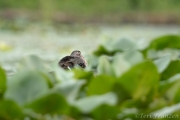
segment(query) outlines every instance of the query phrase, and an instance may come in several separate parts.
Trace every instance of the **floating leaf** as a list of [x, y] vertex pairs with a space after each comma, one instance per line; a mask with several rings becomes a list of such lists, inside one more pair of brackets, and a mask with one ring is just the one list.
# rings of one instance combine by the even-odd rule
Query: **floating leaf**
[[131, 65], [134, 65], [143, 61], [143, 55], [138, 51], [134, 50], [130, 50], [123, 53], [123, 55], [124, 59], [128, 61]]
[[16, 75], [14, 75], [9, 81], [8, 79], [8, 84], [7, 86], [8, 88], [5, 95], [6, 98], [11, 99], [17, 102], [18, 104], [23, 105], [30, 102], [46, 93], [48, 90], [48, 85], [46, 81], [43, 76], [39, 75], [37, 71], [32, 71], [26, 70], [22, 72], [20, 72]]
[[118, 108], [114, 106], [107, 105], [104, 105], [100, 106], [94, 110], [93, 110], [91, 114], [92, 114], [93, 118], [96, 120], [104, 120], [113, 119], [117, 119], [117, 115], [119, 112]]
[[176, 74], [180, 73], [180, 60], [174, 60], [176, 61], [171, 61], [167, 68], [162, 72], [161, 76], [161, 80], [166, 80], [175, 75]]
[[[91, 80], [88, 86], [88, 95], [100, 94], [104, 94], [111, 91], [112, 88], [115, 82], [115, 78], [112, 77], [107, 75], [100, 75], [98, 76], [97, 76]], [[103, 87], [102, 85], [103, 83]]]
[[45, 114], [56, 114], [54, 113], [59, 114], [66, 113], [68, 110], [68, 105], [65, 99], [62, 95], [54, 93], [50, 94], [49, 94], [42, 97], [38, 99], [27, 105], [25, 106], [28, 108], [30, 108], [34, 110], [35, 112]]
[[134, 120], [135, 120], [141, 115], [138, 115], [138, 109], [136, 108], [126, 108], [122, 110], [118, 115], [118, 119], [123, 119], [130, 118]]
[[0, 100], [0, 119], [3, 120], [16, 120], [16, 119], [18, 120], [23, 119], [23, 113], [21, 108], [14, 102], [10, 100]]
[[167, 89], [165, 94], [166, 98], [170, 101], [172, 101], [176, 103], [180, 102], [179, 100], [178, 102], [179, 97], [177, 97], [178, 92], [179, 94], [180, 83], [180, 79], [175, 80], [175, 79], [173, 80], [177, 81], [173, 83], [175, 84], [168, 85], [170, 86], [169, 89]]
[[30, 55], [25, 57], [20, 61], [19, 66], [22, 70], [23, 69], [28, 68], [28, 69], [37, 70], [47, 71], [50, 70], [49, 66], [47, 64], [46, 65], [44, 61], [37, 56], [35, 55]]
[[112, 105], [112, 106], [116, 104], [117, 102], [117, 98], [115, 94], [113, 93], [107, 93], [107, 94], [92, 96], [87, 97], [83, 98], [80, 99], [75, 102], [73, 106], [74, 106], [78, 109], [83, 113], [89, 113], [91, 112], [96, 108], [104, 104]]
[[169, 64], [171, 60], [170, 55], [167, 55], [165, 56], [154, 61], [154, 62], [158, 69], [158, 72], [161, 73], [166, 69]]
[[157, 89], [158, 82], [159, 78], [159, 75], [157, 70], [155, 66], [152, 62], [148, 61], [147, 61], [140, 63], [133, 67], [128, 71], [121, 76], [118, 80], [118, 81], [122, 86], [124, 88], [128, 91], [131, 96], [135, 99], [141, 98], [147, 96], [145, 97], [149, 97], [147, 95], [153, 91]]
[[98, 65], [98, 61], [99, 57], [95, 55], [92, 54], [92, 55], [85, 56], [86, 60], [87, 58], [88, 66], [90, 69], [90, 71], [92, 67], [93, 68], [97, 66]]
[[117, 52], [119, 51], [119, 52], [135, 49], [137, 49], [137, 46], [135, 42], [131, 41], [132, 40], [125, 38], [121, 38], [123, 39], [115, 40], [108, 40], [103, 43], [103, 44], [98, 47], [98, 48], [94, 53], [95, 55], [99, 55], [99, 56], [104, 54], [108, 55], [112, 55]]
[[97, 70], [99, 74], [105, 74], [110, 75], [114, 75], [114, 73], [109, 61], [108, 62], [108, 58], [105, 56], [101, 56], [99, 60], [99, 62]]
[[[180, 74], [177, 74], [173, 76], [167, 80], [164, 80], [160, 82], [160, 87], [159, 88], [161, 93], [167, 92], [167, 90], [168, 90], [172, 87], [178, 83], [180, 83]], [[175, 93], [171, 93], [171, 95], [173, 94]]]
[[129, 68], [136, 64], [141, 62], [143, 59], [143, 57], [141, 53], [137, 51], [133, 50], [132, 51], [130, 50], [128, 51], [127, 51], [123, 53], [122, 54], [118, 53], [114, 56], [112, 65], [115, 73], [117, 77], [118, 77], [128, 70]]
[[94, 51], [94, 53], [96, 56], [105, 55], [112, 55], [114, 53], [112, 53], [107, 50], [106, 49], [104, 46], [100, 45], [96, 51]]
[[[161, 109], [151, 113], [153, 115], [157, 117], [155, 118], [161, 118], [159, 117], [170, 115], [176, 112], [176, 111], [180, 111], [180, 103], [176, 104], [171, 106], [165, 107]], [[179, 117], [178, 115], [177, 117]]]
[[113, 51], [125, 51], [135, 49], [137, 49], [136, 43], [135, 42], [131, 40], [126, 38], [124, 38], [117, 40], [113, 41], [112, 46], [108, 45], [112, 52]]
[[[176, 103], [179, 103], [180, 101], [180, 88], [179, 86], [174, 95], [173, 101]], [[179, 83], [179, 85], [180, 85], [180, 84]]]
[[77, 79], [88, 79], [88, 80], [92, 78], [94, 76], [92, 71], [88, 71], [81, 69], [75, 69], [73, 70], [74, 74], [74, 77]]
[[57, 66], [54, 72], [55, 74], [55, 76], [58, 82], [61, 82], [74, 80], [73, 76], [73, 72], [69, 71], [67, 71], [61, 68], [57, 65]]
[[118, 77], [128, 70], [130, 67], [130, 63], [127, 62], [121, 54], [116, 54], [113, 59], [112, 67], [113, 67], [114, 72], [116, 76], [117, 77]]
[[57, 83], [56, 82], [55, 78], [49, 73], [45, 72], [37, 72], [42, 75], [47, 82], [50, 88], [54, 87], [53, 86], [53, 84]]
[[0, 67], [0, 99], [2, 97], [6, 89], [6, 75], [4, 70]]
[[83, 84], [84, 86], [85, 82], [84, 80], [79, 80], [81, 81], [75, 81], [63, 82], [56, 85], [52, 90], [54, 92], [60, 93], [60, 94], [64, 95], [67, 99], [69, 103], [71, 103], [77, 98], [79, 91]]
[[[174, 98], [175, 93], [177, 90], [179, 86], [177, 85], [180, 85], [180, 74], [177, 74], [173, 76], [167, 80], [160, 81], [160, 85], [159, 88], [160, 92], [162, 95], [166, 95], [166, 97], [171, 98], [172, 101], [173, 96]], [[171, 90], [170, 90], [170, 88], [174, 88]], [[168, 93], [169, 90], [171, 91], [169, 92]], [[169, 93], [169, 95], [166, 94]], [[173, 89], [173, 93], [172, 91]], [[175, 87], [176, 86], [178, 87]]]
[[147, 48], [150, 49], [161, 50], [167, 48], [169, 48], [180, 49], [180, 36], [174, 35], [168, 35], [164, 36], [157, 38], [153, 40], [152, 41], [149, 47]]
[[169, 49], [160, 50], [160, 51], [152, 49], [148, 50], [148, 51], [147, 55], [148, 59], [158, 59], [162, 57], [163, 58], [165, 56], [171, 56], [169, 57], [173, 60], [175, 60], [179, 59], [180, 53], [179, 54], [180, 51], [176, 49], [171, 49], [167, 48]]

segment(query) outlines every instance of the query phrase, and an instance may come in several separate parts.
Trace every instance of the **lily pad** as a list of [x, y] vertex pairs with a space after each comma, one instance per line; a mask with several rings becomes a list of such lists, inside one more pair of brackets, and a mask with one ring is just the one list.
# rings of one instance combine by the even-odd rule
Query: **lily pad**
[[88, 86], [88, 87], [87, 91], [88, 95], [96, 95], [100, 94], [98, 95], [104, 94], [111, 91], [113, 86], [115, 83], [116, 82], [114, 77], [106, 75], [99, 75], [97, 76], [91, 80]]
[[158, 72], [155, 65], [151, 62], [149, 61], [145, 61], [141, 63], [140, 63], [133, 67], [128, 71], [121, 76], [118, 80], [119, 84], [123, 86], [122, 87], [128, 91], [131, 96], [135, 99], [137, 99], [145, 97], [148, 99], [148, 93], [149, 95], [152, 91], [156, 91], [158, 86], [159, 76]]
[[180, 49], [180, 36], [174, 35], [167, 35], [165, 36], [161, 36], [163, 37], [156, 38], [153, 40], [152, 41], [149, 47], [147, 48], [150, 49], [160, 50], [168, 48]]
[[0, 67], [0, 99], [2, 97], [6, 89], [6, 75], [4, 70]]
[[53, 94], [49, 94], [42, 97], [38, 99], [27, 105], [25, 106], [28, 108], [30, 108], [34, 110], [35, 112], [45, 114], [55, 114], [55, 113], [57, 114], [62, 113], [60, 114], [65, 113], [68, 111], [68, 107], [69, 107], [65, 99], [62, 95], [55, 93], [51, 93]]
[[78, 109], [83, 113], [88, 113], [92, 112], [96, 108], [104, 104], [113, 105], [111, 106], [116, 105], [117, 101], [117, 98], [115, 94], [113, 93], [105, 93], [107, 94], [100, 95], [96, 95], [83, 98], [80, 99], [76, 101], [73, 105], [74, 106]]
[[49, 88], [46, 79], [41, 75], [37, 73], [39, 72], [36, 71], [27, 70], [20, 72], [12, 77], [8, 81], [7, 90], [5, 94], [5, 98], [14, 100], [15, 101], [19, 104], [22, 105], [26, 104], [41, 96], [47, 92]]
[[17, 120], [15, 119], [20, 120], [18, 119], [23, 119], [23, 115], [24, 117], [22, 109], [13, 101], [9, 100], [0, 100], [0, 119], [3, 120]]
[[114, 75], [114, 72], [110, 63], [107, 57], [108, 56], [101, 56], [99, 60], [99, 63], [97, 69], [98, 74], [105, 74], [110, 75]]

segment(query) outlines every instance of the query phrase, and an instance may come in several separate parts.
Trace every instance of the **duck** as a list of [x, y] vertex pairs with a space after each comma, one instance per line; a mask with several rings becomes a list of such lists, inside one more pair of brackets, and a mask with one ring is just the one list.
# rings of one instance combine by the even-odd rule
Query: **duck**
[[82, 68], [86, 68], [88, 64], [87, 63], [86, 59], [84, 57], [81, 53], [82, 52], [78, 50], [74, 50], [69, 56], [66, 56], [61, 59], [60, 60], [58, 63], [59, 66], [64, 69], [67, 70], [67, 69], [71, 70], [73, 68], [77, 65]]

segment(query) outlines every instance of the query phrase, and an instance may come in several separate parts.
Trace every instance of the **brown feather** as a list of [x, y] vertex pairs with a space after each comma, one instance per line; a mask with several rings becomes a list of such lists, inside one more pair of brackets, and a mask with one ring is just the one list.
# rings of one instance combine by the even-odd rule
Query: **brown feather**
[[83, 56], [81, 55], [80, 51], [76, 51], [78, 50], [74, 51], [73, 51], [70, 56], [66, 56], [61, 59], [58, 64], [59, 64], [59, 66], [65, 69], [69, 69], [69, 67], [72, 68], [76, 65], [78, 65], [83, 68], [85, 68], [87, 65], [87, 63]]

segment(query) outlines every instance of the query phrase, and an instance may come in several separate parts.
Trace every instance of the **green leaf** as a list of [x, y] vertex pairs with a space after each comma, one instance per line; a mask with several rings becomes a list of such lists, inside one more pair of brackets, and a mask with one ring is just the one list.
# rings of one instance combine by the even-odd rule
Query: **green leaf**
[[160, 82], [159, 90], [161, 94], [167, 96], [165, 97], [171, 100], [173, 100], [177, 91], [178, 91], [178, 89], [180, 86], [180, 74], [177, 74], [173, 76], [167, 80], [161, 81]]
[[52, 88], [54, 86], [52, 85], [56, 83], [56, 81], [52, 75], [46, 72], [39, 72], [37, 73], [41, 74], [41, 77], [42, 75], [48, 84], [49, 88]]
[[88, 79], [88, 80], [92, 78], [94, 76], [93, 72], [84, 70], [82, 69], [75, 69], [73, 70], [74, 74], [74, 78], [79, 79]]
[[116, 54], [113, 59], [112, 67], [113, 67], [114, 72], [116, 76], [117, 77], [118, 77], [128, 70], [130, 67], [130, 63], [127, 62], [122, 55], [123, 54]]
[[3, 120], [16, 120], [23, 119], [23, 113], [21, 108], [14, 102], [10, 100], [0, 100], [0, 119]]
[[35, 55], [31, 55], [24, 57], [20, 62], [19, 64], [19, 68], [22, 69], [26, 69], [26, 68], [34, 70], [39, 70], [46, 71], [50, 70], [50, 68], [47, 64], [46, 65], [44, 61], [37, 56]]
[[124, 120], [129, 118], [133, 120], [139, 120], [138, 115], [138, 109], [133, 107], [131, 108], [126, 108], [122, 109], [118, 115], [118, 120]]
[[170, 48], [171, 49], [167, 48], [169, 49], [159, 50], [160, 51], [156, 50], [153, 49], [149, 50], [148, 51], [147, 55], [148, 59], [155, 59], [162, 58], [166, 56], [168, 56], [172, 59], [175, 60], [179, 59], [180, 54], [178, 49], [174, 49]]
[[0, 99], [2, 97], [6, 89], [6, 75], [4, 70], [0, 67]]
[[169, 64], [171, 60], [170, 55], [167, 55], [165, 56], [154, 61], [154, 62], [158, 69], [158, 72], [161, 73], [166, 69]]
[[158, 118], [162, 117], [163, 116], [171, 115], [176, 112], [179, 111], [180, 111], [180, 103], [170, 106], [168, 106], [156, 111], [152, 112], [151, 114], [157, 117]]
[[109, 39], [107, 40], [103, 43], [98, 48], [94, 53], [94, 54], [99, 56], [104, 54], [108, 55], [112, 55], [117, 52], [119, 51], [119, 52], [135, 49], [137, 49], [137, 44], [129, 39], [125, 38], [124, 38], [117, 40], [113, 40]]
[[139, 52], [134, 50], [130, 50], [125, 52], [124, 52], [121, 54], [118, 53], [114, 56], [112, 65], [115, 73], [117, 77], [118, 77], [128, 70], [130, 67], [136, 64], [141, 62], [143, 59], [143, 55]]
[[104, 54], [107, 55], [112, 55], [114, 53], [107, 51], [109, 50], [105, 50], [107, 49], [103, 46], [101, 45], [97, 48], [98, 49], [94, 51], [94, 55], [99, 56]]
[[131, 98], [131, 94], [130, 96], [129, 92], [127, 92], [127, 90], [123, 88], [123, 86], [117, 82], [118, 80], [118, 78], [115, 79], [117, 79], [116, 82], [113, 87], [112, 92], [113, 90], [114, 94], [115, 92], [118, 98], [118, 103], [124, 102], [123, 101], [128, 99]]
[[32, 71], [26, 70], [21, 72], [20, 72], [12, 77], [12, 78], [8, 80], [8, 84], [7, 86], [8, 88], [5, 95], [5, 98], [11, 99], [17, 102], [18, 104], [23, 105], [30, 102], [46, 93], [48, 90], [48, 85], [44, 77], [37, 73], [39, 72], [35, 71]]
[[[160, 81], [160, 84], [159, 89], [162, 94], [166, 93], [170, 88], [175, 88], [174, 85], [176, 85], [180, 83], [180, 74], [177, 74], [173, 76], [167, 80]], [[171, 96], [175, 94], [176, 93], [170, 93]]]
[[91, 114], [92, 114], [92, 115], [95, 120], [103, 120], [114, 119], [112, 120], [117, 119], [117, 116], [119, 112], [118, 108], [114, 106], [107, 105], [104, 105], [100, 106], [94, 110], [93, 110]]
[[66, 113], [68, 111], [68, 107], [69, 107], [65, 99], [62, 95], [55, 93], [51, 93], [53, 94], [49, 94], [42, 97], [38, 99], [27, 105], [25, 106], [28, 108], [30, 108], [34, 110], [35, 112], [43, 114], [59, 114]]
[[151, 92], [156, 90], [157, 88], [159, 77], [159, 75], [155, 65], [151, 62], [149, 61], [145, 61], [133, 67], [128, 71], [121, 76], [118, 80], [119, 84], [121, 84], [123, 88], [127, 90], [130, 95], [135, 99], [138, 99], [144, 97], [148, 97], [147, 95], [151, 93]]
[[91, 54], [87, 56], [86, 57], [86, 58], [88, 62], [88, 68], [86, 69], [91, 68], [89, 69], [96, 67], [98, 65], [98, 61], [99, 57], [95, 55]]
[[74, 106], [78, 109], [83, 113], [89, 113], [91, 112], [96, 108], [104, 104], [112, 105], [110, 106], [116, 105], [117, 101], [117, 98], [115, 94], [113, 93], [106, 93], [108, 94], [99, 95], [91, 96], [83, 98], [80, 99], [76, 101], [73, 105]]
[[105, 74], [110, 75], [114, 75], [114, 73], [111, 65], [109, 61], [108, 60], [107, 56], [101, 56], [99, 60], [99, 64], [97, 70], [99, 74]]
[[69, 115], [67, 116], [71, 116], [71, 117], [76, 120], [80, 120], [84, 117], [83, 116], [80, 110], [73, 106], [70, 106]]
[[180, 85], [175, 93], [173, 100], [175, 103], [179, 103], [180, 101], [180, 95], [179, 97], [180, 93]]
[[179, 93], [180, 83], [180, 79], [168, 89], [167, 90], [165, 94], [166, 98], [170, 101], [172, 101], [176, 103], [179, 103], [180, 101], [177, 100], [180, 98], [177, 97], [177, 93]]
[[166, 69], [162, 72], [161, 76], [161, 80], [166, 80], [175, 75], [176, 74], [180, 73], [180, 60], [174, 60], [176, 61], [171, 61], [171, 62]]
[[109, 49], [109, 51], [125, 51], [135, 49], [137, 49], [136, 43], [135, 42], [131, 40], [126, 38], [122, 38], [122, 39], [112, 41], [112, 45], [107, 44], [108, 47], [105, 47]]
[[[153, 49], [151, 49], [147, 51], [147, 58], [150, 59], [156, 59], [160, 57], [162, 57], [162, 55], [159, 55], [159, 52], [161, 52]], [[162, 50], [162, 52], [163, 52], [163, 51]], [[164, 55], [163, 54], [163, 56], [164, 56]]]
[[54, 92], [56, 92], [65, 96], [69, 103], [72, 103], [77, 97], [79, 93], [79, 91], [83, 84], [84, 86], [85, 82], [84, 80], [79, 80], [81, 81], [77, 81], [63, 82], [58, 84], [51, 90]]
[[143, 61], [143, 55], [138, 51], [134, 50], [130, 50], [123, 53], [123, 55], [124, 59], [128, 61], [128, 63], [131, 63], [129, 64], [134, 65]]
[[[87, 88], [88, 92], [87, 90], [88, 95], [103, 94], [104, 94], [111, 91], [112, 88], [115, 82], [115, 78], [112, 77], [107, 75], [100, 75], [98, 76], [97, 76], [91, 80], [88, 86], [88, 90]], [[102, 85], [103, 83], [103, 87]]]
[[122, 39], [114, 40], [109, 39], [107, 40], [102, 44], [105, 49], [109, 52], [125, 51], [132, 49], [136, 49], [136, 45], [135, 42], [129, 39], [125, 38], [120, 38]]
[[147, 48], [150, 49], [160, 50], [168, 48], [180, 49], [180, 36], [174, 35], [168, 35], [164, 36], [157, 38], [153, 40], [152, 41], [149, 47]]
[[69, 81], [74, 80], [73, 76], [73, 72], [69, 71], [67, 71], [61, 68], [57, 65], [54, 72], [55, 73], [55, 77], [59, 83], [60, 82]]

